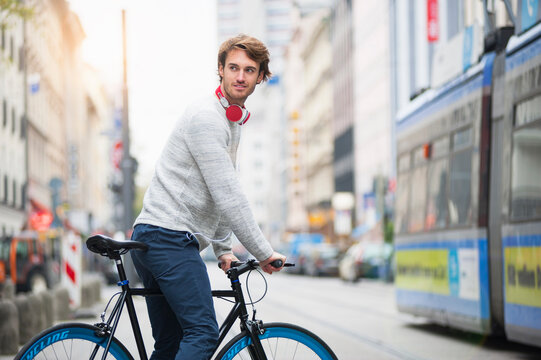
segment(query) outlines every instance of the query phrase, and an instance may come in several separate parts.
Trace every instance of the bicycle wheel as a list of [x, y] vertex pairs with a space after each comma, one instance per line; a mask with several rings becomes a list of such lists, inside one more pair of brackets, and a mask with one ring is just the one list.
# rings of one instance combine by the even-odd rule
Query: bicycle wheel
[[[94, 350], [98, 351], [93, 359], [102, 359], [103, 354], [107, 343], [107, 337], [100, 337], [95, 334], [99, 330], [96, 326], [80, 323], [69, 323], [58, 325], [45, 330], [36, 336], [19, 351], [14, 360], [47, 359], [61, 359], [65, 360], [70, 359], [90, 359]], [[113, 337], [106, 359], [112, 359], [133, 360], [133, 358], [123, 344]]]
[[[307, 330], [295, 325], [283, 323], [270, 323], [264, 325], [265, 333], [259, 336], [262, 345], [268, 360], [288, 360], [292, 359], [299, 360], [337, 360], [336, 356], [326, 343], [314, 334]], [[217, 360], [250, 359], [248, 349], [252, 342], [245, 330], [226, 344], [215, 358]]]

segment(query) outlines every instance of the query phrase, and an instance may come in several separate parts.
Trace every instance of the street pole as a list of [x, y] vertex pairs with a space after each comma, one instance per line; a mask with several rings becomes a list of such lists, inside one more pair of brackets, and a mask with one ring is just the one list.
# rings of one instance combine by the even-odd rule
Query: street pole
[[[23, 24], [23, 52], [22, 50], [23, 62], [23, 121], [25, 149], [25, 154], [24, 156], [25, 162], [24, 166], [25, 170], [25, 179], [24, 190], [22, 202], [22, 207], [25, 214], [25, 221], [24, 228], [28, 227], [29, 223], [30, 203], [29, 193], [30, 183], [29, 160], [29, 153], [30, 149], [29, 142], [29, 135], [30, 127], [28, 113], [28, 62], [28, 55], [27, 22], [24, 16], [22, 20]], [[22, 3], [26, 5], [26, 2]]]
[[123, 45], [123, 100], [122, 123], [122, 131], [123, 153], [121, 164], [123, 176], [123, 185], [122, 190], [123, 208], [124, 212], [123, 217], [123, 230], [125, 234], [132, 228], [133, 222], [134, 181], [133, 177], [134, 169], [134, 162], [130, 154], [129, 112], [127, 76], [127, 56], [126, 33], [126, 27], [125, 10], [122, 10], [122, 23]]

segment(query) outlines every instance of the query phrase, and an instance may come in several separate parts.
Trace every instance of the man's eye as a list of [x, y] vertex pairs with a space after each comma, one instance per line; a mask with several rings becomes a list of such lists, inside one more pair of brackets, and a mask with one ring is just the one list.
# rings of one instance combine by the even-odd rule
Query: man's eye
[[230, 66], [230, 70], [235, 70], [238, 68], [235, 66]]

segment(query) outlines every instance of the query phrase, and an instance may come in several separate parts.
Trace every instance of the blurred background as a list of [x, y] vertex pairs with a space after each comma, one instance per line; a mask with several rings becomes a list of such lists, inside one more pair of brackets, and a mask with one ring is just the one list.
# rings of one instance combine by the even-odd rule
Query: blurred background
[[[537, 180], [541, 174], [541, 119], [538, 23], [541, 17], [538, 0], [232, 0], [168, 1], [0, 0], [0, 282], [12, 282], [18, 291], [36, 291], [62, 283], [70, 285], [70, 273], [101, 272], [116, 282], [109, 265], [86, 251], [83, 241], [90, 234], [103, 233], [120, 239], [129, 237], [162, 146], [187, 103], [212, 93], [218, 84], [217, 51], [223, 40], [243, 32], [261, 39], [270, 48], [272, 79], [258, 86], [246, 104], [252, 119], [243, 127], [238, 166], [240, 179], [261, 229], [273, 246], [298, 265], [289, 272], [312, 276], [338, 277], [348, 282], [370, 277], [396, 285], [396, 302], [401, 311], [431, 318], [440, 323], [484, 334], [505, 333], [532, 345], [541, 340], [541, 189]], [[241, 257], [249, 256], [239, 243], [234, 250]], [[80, 304], [80, 295], [71, 295], [72, 304]], [[214, 254], [207, 252], [202, 255], [210, 261]]]

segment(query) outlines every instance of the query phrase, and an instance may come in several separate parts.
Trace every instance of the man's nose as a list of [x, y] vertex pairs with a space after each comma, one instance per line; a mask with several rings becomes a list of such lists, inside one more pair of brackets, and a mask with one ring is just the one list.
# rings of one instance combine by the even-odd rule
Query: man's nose
[[237, 82], [244, 82], [245, 80], [245, 74], [243, 70], [240, 70], [238, 73], [237, 78]]

